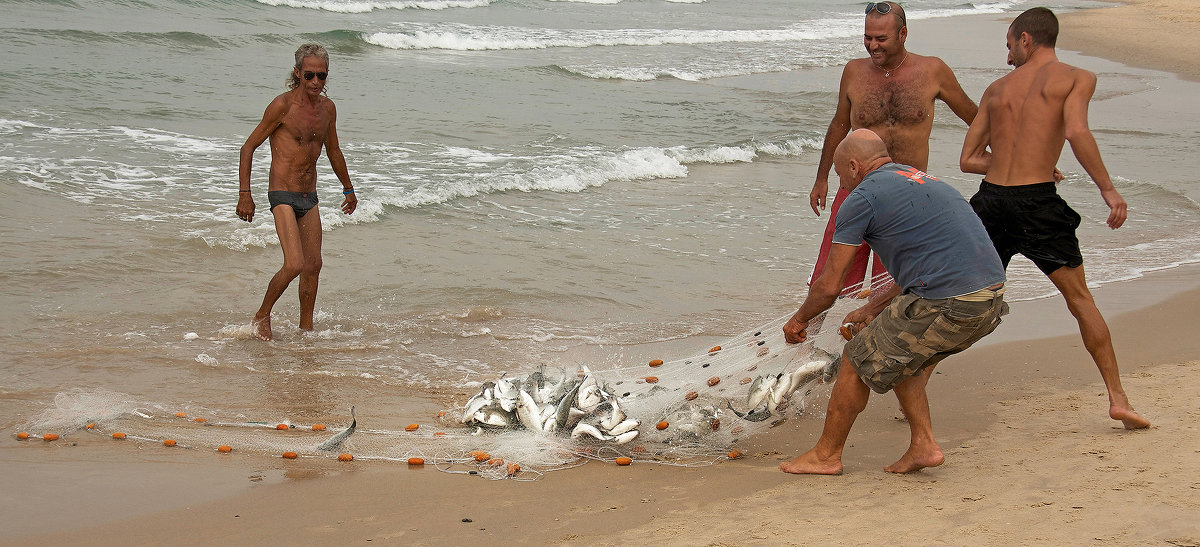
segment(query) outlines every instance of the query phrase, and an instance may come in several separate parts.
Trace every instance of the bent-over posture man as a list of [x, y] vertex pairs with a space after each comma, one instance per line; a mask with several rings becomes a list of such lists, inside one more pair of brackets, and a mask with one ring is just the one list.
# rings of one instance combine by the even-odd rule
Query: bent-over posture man
[[835, 150], [834, 165], [843, 189], [850, 191], [836, 216], [836, 230], [827, 268], [812, 286], [804, 303], [783, 328], [788, 343], [804, 341], [806, 324], [834, 303], [858, 246], [865, 240], [875, 250], [896, 282], [884, 297], [872, 301], [847, 316], [848, 321], [866, 325], [844, 348], [841, 367], [829, 401], [823, 432], [813, 449], [779, 466], [788, 473], [835, 474], [842, 472], [842, 449], [857, 415], [865, 408], [871, 389], [881, 394], [893, 389], [909, 422], [911, 436], [908, 450], [885, 471], [903, 473], [941, 464], [945, 458], [933, 435], [922, 372], [948, 356], [960, 352], [994, 330], [1009, 307], [1003, 302], [1004, 269], [981, 223], [964, 198], [954, 188], [913, 167], [893, 162], [882, 140], [868, 129], [855, 130]]
[[[882, 139], [894, 160], [924, 171], [928, 168], [929, 140], [933, 124], [935, 100], [942, 100], [963, 121], [970, 125], [977, 112], [976, 105], [963, 90], [951, 69], [939, 58], [919, 55], [906, 50], [905, 45], [908, 30], [903, 8], [893, 1], [867, 4], [864, 28], [864, 45], [870, 57], [848, 61], [843, 70], [835, 114], [827, 130], [815, 182], [810, 193], [810, 204], [817, 216], [825, 208], [828, 189], [828, 178], [835, 148], [852, 129], [869, 128]], [[819, 277], [828, 257], [838, 207], [847, 194], [840, 189], [835, 197], [818, 257], [810, 282]], [[862, 281], [867, 266], [868, 248], [862, 245], [846, 282], [852, 284]]]
[[1058, 32], [1058, 18], [1047, 8], [1033, 8], [1016, 17], [1007, 34], [1008, 63], [1017, 68], [988, 87], [981, 100], [982, 108], [968, 132], [960, 159], [962, 171], [986, 175], [971, 203], [980, 216], [1006, 268], [1014, 253], [1027, 256], [1057, 286], [1078, 323], [1084, 343], [1107, 386], [1110, 418], [1122, 421], [1126, 429], [1148, 428], [1149, 422], [1134, 411], [1123, 389], [1108, 328], [1087, 287], [1076, 230], [1082, 219], [1056, 192], [1053, 170], [1067, 140], [1076, 158], [1093, 180], [1111, 211], [1106, 224], [1117, 230], [1126, 220], [1128, 206], [1113, 185], [1087, 122], [1087, 110], [1096, 85], [1095, 74], [1058, 61], [1054, 48]]
[[262, 304], [253, 319], [254, 332], [260, 339], [271, 340], [273, 336], [270, 321], [272, 308], [293, 279], [299, 276], [300, 330], [312, 330], [318, 279], [322, 265], [321, 252], [322, 232], [316, 192], [316, 163], [324, 146], [331, 166], [343, 187], [344, 200], [340, 207], [345, 214], [353, 214], [357, 201], [336, 133], [336, 110], [333, 101], [323, 95], [329, 66], [327, 50], [316, 44], [305, 44], [295, 51], [295, 64], [288, 80], [289, 91], [277, 96], [268, 106], [261, 121], [241, 148], [239, 170], [240, 193], [236, 212], [243, 221], [252, 222], [255, 207], [250, 188], [250, 175], [254, 152], [265, 140], [270, 139], [271, 163], [269, 174], [268, 197], [285, 263], [269, 282]]

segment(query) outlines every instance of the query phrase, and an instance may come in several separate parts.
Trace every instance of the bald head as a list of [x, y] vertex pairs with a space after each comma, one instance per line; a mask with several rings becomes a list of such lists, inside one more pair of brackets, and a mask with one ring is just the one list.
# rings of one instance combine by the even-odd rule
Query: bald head
[[867, 165], [880, 158], [888, 157], [888, 152], [886, 146], [880, 137], [872, 131], [864, 128], [856, 130], [847, 135], [835, 150], [834, 161], [848, 161], [853, 158], [861, 164]]
[[854, 189], [865, 177], [869, 173], [884, 164], [891, 161], [886, 146], [880, 137], [872, 131], [864, 128], [856, 130], [847, 135], [836, 148], [834, 154], [834, 168], [840, 179], [842, 187], [848, 190]]

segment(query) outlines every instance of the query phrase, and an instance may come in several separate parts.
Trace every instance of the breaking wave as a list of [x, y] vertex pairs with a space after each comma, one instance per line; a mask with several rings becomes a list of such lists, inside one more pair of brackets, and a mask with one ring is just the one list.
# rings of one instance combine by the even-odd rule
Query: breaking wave
[[437, 10], [460, 8], [472, 8], [485, 7], [491, 4], [493, 0], [377, 0], [373, 1], [365, 0], [255, 0], [256, 2], [270, 6], [300, 8], [342, 13], [366, 13], [381, 10], [402, 10], [406, 9]]

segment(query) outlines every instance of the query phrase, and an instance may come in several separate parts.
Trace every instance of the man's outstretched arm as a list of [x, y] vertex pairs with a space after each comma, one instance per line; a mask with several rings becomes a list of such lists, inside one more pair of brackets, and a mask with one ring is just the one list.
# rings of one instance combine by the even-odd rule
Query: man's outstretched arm
[[1090, 72], [1076, 68], [1075, 83], [1064, 102], [1064, 113], [1065, 135], [1076, 158], [1099, 189], [1105, 202], [1110, 208], [1110, 214], [1106, 222], [1111, 229], [1118, 229], [1127, 219], [1127, 204], [1112, 183], [1088, 123], [1088, 107], [1096, 85], [1096, 76]]

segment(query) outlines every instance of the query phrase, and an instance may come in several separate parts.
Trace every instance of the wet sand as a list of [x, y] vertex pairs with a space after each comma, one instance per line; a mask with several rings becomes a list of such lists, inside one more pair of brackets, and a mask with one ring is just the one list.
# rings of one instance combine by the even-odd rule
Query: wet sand
[[[796, 419], [748, 442], [743, 459], [691, 469], [638, 463], [628, 468], [594, 462], [577, 469], [552, 473], [534, 482], [494, 481], [393, 464], [306, 459], [293, 461], [249, 455], [172, 450], [153, 444], [82, 437], [76, 446], [32, 441], [0, 443], [1, 477], [11, 493], [0, 502], [5, 545], [284, 544], [379, 544], [452, 545], [485, 542], [496, 544], [786, 544], [945, 541], [952, 543], [1144, 543], [1200, 544], [1200, 441], [1196, 431], [1200, 396], [1200, 337], [1194, 336], [1193, 312], [1200, 304], [1200, 267], [1194, 264], [1099, 288], [1095, 295], [1112, 328], [1125, 386], [1135, 407], [1155, 424], [1148, 431], [1128, 432], [1106, 417], [1104, 389], [1060, 298], [1018, 303], [995, 335], [942, 365], [929, 388], [934, 427], [948, 459], [943, 466], [900, 477], [881, 471], [904, 450], [908, 427], [897, 419], [894, 397], [875, 395], [849, 439], [843, 477], [792, 477], [778, 472], [778, 463], [810, 447], [819, 431], [819, 419]], [[1076, 33], [1064, 17], [1064, 48]]]
[[[1104, 389], [1077, 334], [1034, 340], [1007, 340], [975, 347], [941, 366], [929, 390], [935, 428], [948, 459], [943, 466], [900, 477], [882, 471], [905, 447], [908, 427], [897, 419], [893, 397], [874, 396], [850, 437], [843, 477], [793, 477], [777, 472], [778, 463], [810, 446], [819, 430], [818, 420], [794, 420], [748, 443], [741, 460], [692, 469], [638, 463], [627, 468], [593, 462], [576, 469], [551, 473], [534, 482], [493, 481], [392, 464], [282, 459], [176, 451], [146, 444], [114, 450], [97, 445], [73, 447], [7, 446], [5, 460], [22, 450], [45, 451], [43, 463], [22, 465], [23, 477], [4, 472], [6, 484], [19, 485], [4, 507], [9, 531], [2, 544], [87, 544], [98, 545], [250, 543], [346, 544], [371, 542], [435, 545], [498, 543], [630, 544], [652, 541], [670, 544], [760, 544], [838, 542], [873, 544], [903, 538], [948, 538], [971, 543], [1115, 541], [1122, 544], [1167, 541], [1186, 546], [1200, 542], [1200, 442], [1195, 401], [1200, 399], [1200, 338], [1181, 335], [1180, 327], [1200, 304], [1199, 267], [1190, 265], [1096, 292], [1102, 309], [1140, 300], [1154, 305], [1110, 317], [1127, 392], [1137, 408], [1155, 423], [1148, 431], [1127, 432], [1107, 417]], [[1060, 301], [1044, 300], [1017, 304], [997, 335], [1006, 337], [1006, 326], [1059, 322]], [[861, 525], [897, 509], [906, 515], [883, 528]]]

